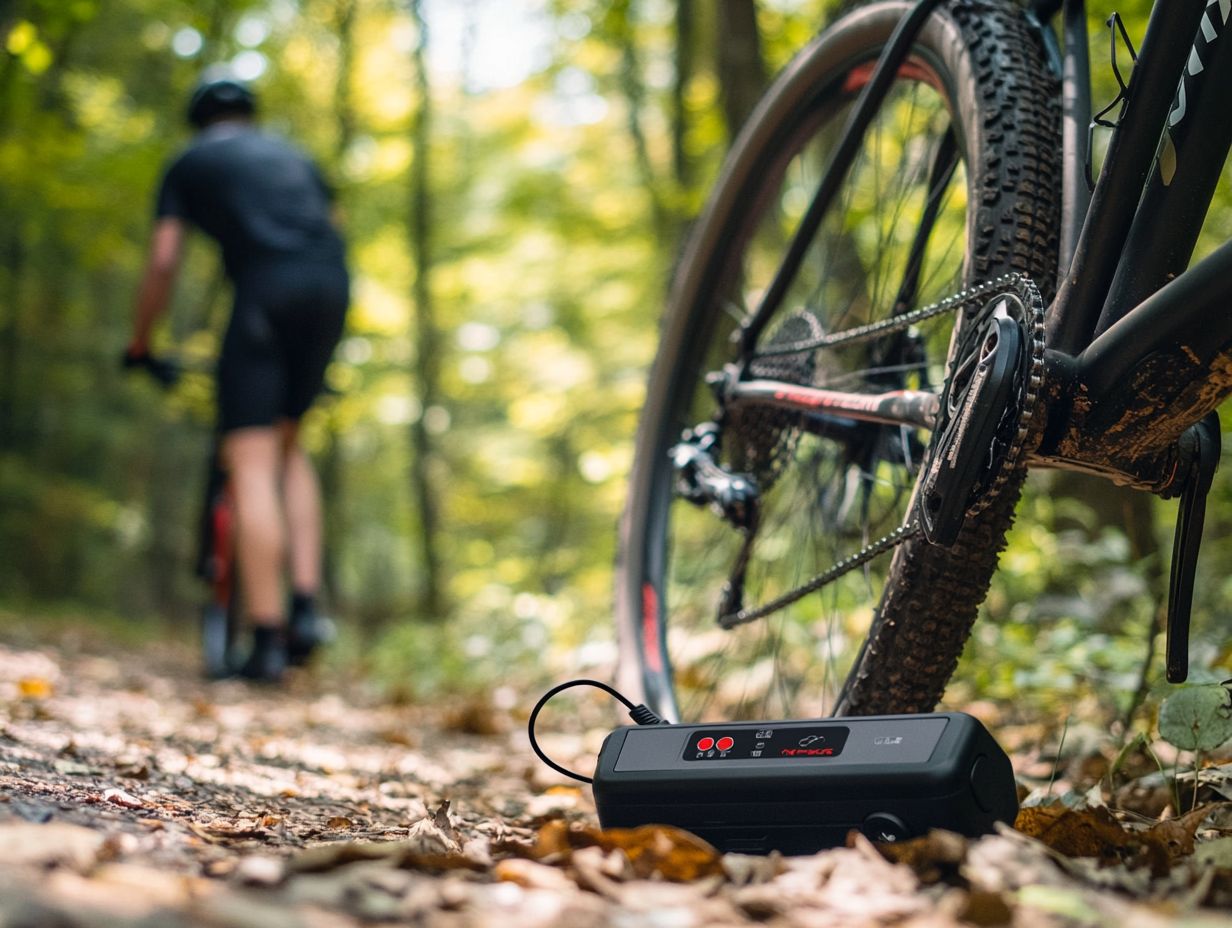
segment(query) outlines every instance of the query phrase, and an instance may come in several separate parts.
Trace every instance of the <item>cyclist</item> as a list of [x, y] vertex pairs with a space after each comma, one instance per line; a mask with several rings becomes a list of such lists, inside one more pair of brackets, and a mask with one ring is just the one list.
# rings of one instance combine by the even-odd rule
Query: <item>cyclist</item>
[[[299, 663], [320, 640], [316, 601], [321, 576], [321, 501], [315, 470], [298, 441], [298, 424], [322, 387], [325, 370], [342, 331], [350, 294], [344, 244], [331, 217], [331, 193], [313, 162], [295, 146], [256, 128], [256, 98], [248, 85], [224, 72], [207, 71], [192, 93], [186, 116], [197, 131], [190, 145], [167, 166], [158, 193], [148, 258], [136, 299], [132, 335], [124, 357], [131, 366], [150, 362], [150, 330], [167, 309], [189, 227], [199, 228], [219, 244], [226, 273], [234, 287], [234, 303], [217, 366], [217, 395], [223, 459], [233, 485], [237, 524], [237, 558], [253, 645], [238, 674], [257, 681], [278, 682], [289, 662]], [[290, 608], [283, 590], [283, 565], [290, 567]]]

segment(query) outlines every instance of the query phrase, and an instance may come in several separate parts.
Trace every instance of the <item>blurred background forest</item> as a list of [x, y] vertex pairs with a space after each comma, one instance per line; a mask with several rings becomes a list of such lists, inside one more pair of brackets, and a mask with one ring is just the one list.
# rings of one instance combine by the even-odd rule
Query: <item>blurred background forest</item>
[[[161, 166], [189, 137], [182, 113], [190, 89], [204, 66], [225, 61], [258, 89], [265, 126], [296, 139], [320, 161], [339, 193], [356, 281], [350, 327], [328, 379], [336, 392], [306, 423], [328, 497], [327, 598], [345, 633], [333, 660], [359, 663], [388, 685], [415, 694], [508, 678], [514, 667], [555, 677], [612, 660], [610, 609], [615, 533], [645, 380], [673, 260], [734, 133], [768, 80], [826, 22], [831, 0], [9, 0], [0, 4], [0, 608], [10, 622], [63, 612], [153, 631], [194, 627], [200, 595], [192, 571], [212, 416], [208, 371], [230, 300], [212, 247], [197, 239], [158, 346], [179, 352], [202, 370], [169, 394], [119, 369]], [[1005, 697], [1025, 689], [1088, 698], [1114, 716], [1138, 688], [1145, 647], [1166, 583], [1173, 505], [1049, 474], [1034, 479], [983, 622], [963, 664], [963, 694]], [[1232, 488], [1224, 475], [1216, 480], [1197, 597], [1198, 662], [1217, 671], [1232, 565]], [[1104, 4], [1091, 4], [1097, 100], [1111, 100]], [[1224, 184], [1200, 248], [1225, 240], [1232, 229], [1232, 200]], [[1147, 3], [1128, 0], [1120, 10], [1140, 41]]]

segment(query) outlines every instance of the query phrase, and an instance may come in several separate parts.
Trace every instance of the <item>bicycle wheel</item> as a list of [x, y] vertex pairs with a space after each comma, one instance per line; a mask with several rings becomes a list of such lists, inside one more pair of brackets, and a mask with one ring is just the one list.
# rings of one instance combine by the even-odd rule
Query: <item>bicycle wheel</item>
[[236, 570], [234, 502], [226, 473], [219, 464], [218, 451], [212, 454], [201, 521], [197, 575], [208, 587], [208, 598], [202, 608], [201, 621], [201, 646], [204, 675], [209, 679], [222, 679], [232, 675], [238, 663], [237, 648], [241, 624], [241, 609]]
[[1051, 293], [1056, 259], [1058, 134], [1055, 89], [1034, 34], [1011, 4], [954, 0], [929, 19], [902, 67], [776, 318], [764, 328], [751, 355], [741, 355], [737, 335], [771, 280], [859, 92], [908, 3], [881, 2], [844, 16], [795, 59], [766, 95], [733, 148], [710, 202], [692, 233], [676, 275], [637, 439], [629, 497], [622, 523], [617, 595], [622, 681], [668, 718], [779, 717], [931, 710], [941, 696], [988, 586], [1022, 482], [1016, 471], [993, 504], [968, 522], [952, 548], [935, 547], [917, 538], [762, 620], [726, 631], [715, 625], [716, 609], [742, 550], [743, 533], [712, 511], [678, 498], [671, 451], [693, 425], [707, 424], [721, 468], [756, 481], [761, 512], [742, 584], [745, 604], [755, 606], [794, 588], [902, 524], [930, 434], [908, 425], [880, 425], [759, 408], [719, 411], [712, 380], [729, 362], [744, 361], [746, 375], [858, 393], [908, 388], [941, 392], [956, 318], [945, 315], [871, 342], [804, 355], [759, 356], [767, 347], [886, 319], [1013, 270], [1025, 273]]

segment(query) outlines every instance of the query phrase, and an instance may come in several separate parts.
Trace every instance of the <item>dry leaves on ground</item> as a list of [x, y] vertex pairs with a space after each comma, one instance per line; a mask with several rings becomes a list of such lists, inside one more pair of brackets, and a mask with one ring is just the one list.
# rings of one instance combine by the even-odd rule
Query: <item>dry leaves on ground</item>
[[1162, 822], [1132, 824], [1104, 809], [1050, 805], [1025, 808], [1015, 830], [975, 840], [941, 832], [899, 845], [875, 847], [854, 833], [849, 847], [805, 857], [722, 855], [690, 833], [660, 826], [599, 831], [588, 792], [546, 777], [511, 718], [481, 725], [477, 707], [451, 711], [385, 706], [318, 692], [303, 679], [284, 692], [190, 683], [180, 658], [68, 657], [52, 647], [0, 651], [0, 925], [306, 926], [399, 923], [451, 926], [620, 925], [671, 928], [738, 925], [824, 927], [1107, 924], [1126, 927], [1227, 925], [1232, 899], [1232, 837], [1217, 837], [1218, 806]]

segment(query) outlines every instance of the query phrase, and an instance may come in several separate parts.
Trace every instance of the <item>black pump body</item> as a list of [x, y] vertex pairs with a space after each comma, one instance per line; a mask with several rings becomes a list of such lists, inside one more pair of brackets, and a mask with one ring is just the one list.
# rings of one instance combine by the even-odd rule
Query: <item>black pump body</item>
[[604, 828], [665, 824], [686, 828], [725, 852], [804, 854], [843, 844], [853, 828], [875, 841], [902, 841], [937, 827], [973, 836], [991, 832], [996, 821], [1012, 822], [1018, 810], [1016, 787], [1009, 758], [979, 721], [963, 713], [931, 714], [753, 722], [632, 726], [613, 730], [602, 746], [593, 784], [600, 821]]

